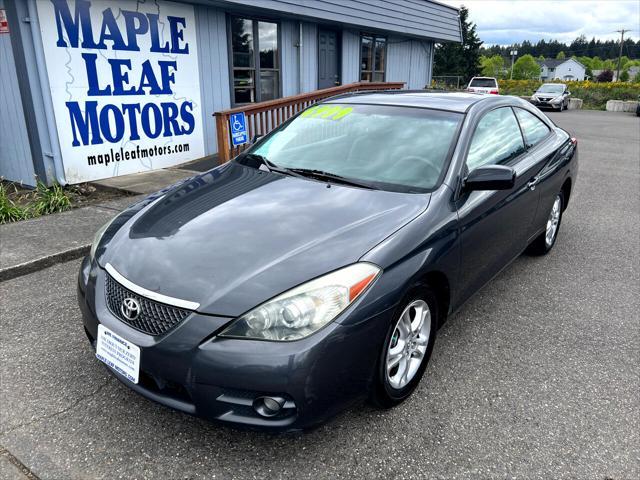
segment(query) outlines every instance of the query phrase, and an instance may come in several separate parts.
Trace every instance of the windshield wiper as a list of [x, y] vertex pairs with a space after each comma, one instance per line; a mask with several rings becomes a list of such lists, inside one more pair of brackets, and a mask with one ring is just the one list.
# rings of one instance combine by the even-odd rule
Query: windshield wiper
[[280, 167], [273, 163], [265, 157], [259, 154], [251, 153], [247, 153], [242, 157], [255, 160], [266, 166], [269, 171], [297, 177], [304, 177], [288, 168]]
[[368, 183], [345, 177], [336, 174], [315, 169], [297, 168], [288, 169], [295, 173], [317, 179], [331, 181], [338, 183], [355, 186], [368, 189], [377, 190], [377, 188]]

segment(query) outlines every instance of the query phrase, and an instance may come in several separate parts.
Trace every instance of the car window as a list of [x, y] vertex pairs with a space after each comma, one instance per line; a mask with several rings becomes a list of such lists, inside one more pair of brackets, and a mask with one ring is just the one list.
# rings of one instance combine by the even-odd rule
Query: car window
[[524, 134], [527, 148], [529, 148], [539, 143], [549, 134], [550, 130], [548, 126], [540, 119], [528, 111], [516, 107], [515, 111]]
[[427, 191], [436, 187], [448, 162], [450, 150], [463, 117], [459, 113], [426, 109], [376, 105], [338, 104], [318, 104], [308, 109], [278, 131], [271, 135], [248, 151], [265, 157], [279, 167], [318, 170], [369, 183], [380, 188], [395, 191]]
[[539, 93], [548, 93], [561, 94], [565, 91], [565, 86], [563, 85], [544, 84], [536, 91]]
[[521, 132], [514, 114], [510, 107], [501, 107], [487, 113], [479, 122], [473, 135], [467, 159], [467, 166], [470, 171], [480, 166], [494, 164], [504, 164], [517, 156], [524, 151], [524, 144]]
[[492, 78], [476, 78], [472, 79], [469, 85], [471, 87], [492, 88], [497, 86], [496, 80]]

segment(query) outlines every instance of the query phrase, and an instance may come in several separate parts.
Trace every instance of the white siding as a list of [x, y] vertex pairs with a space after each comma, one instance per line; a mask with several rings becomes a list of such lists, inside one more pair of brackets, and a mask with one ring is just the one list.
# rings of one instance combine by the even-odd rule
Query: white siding
[[214, 0], [218, 4], [254, 10], [256, 15], [263, 14], [279, 15], [283, 13], [335, 23], [354, 26], [358, 28], [382, 30], [398, 34], [431, 39], [438, 41], [461, 41], [461, 34], [457, 8], [426, 0]]
[[345, 29], [342, 33], [342, 75], [341, 80], [343, 84], [353, 83], [359, 81], [360, 77], [360, 64], [360, 36], [359, 32]]
[[573, 60], [569, 60], [557, 66], [554, 73], [553, 78], [563, 80], [568, 76], [571, 76], [573, 80], [584, 80], [585, 74], [585, 69], [582, 65], [577, 62]]
[[[0, 89], [0, 173], [5, 179], [24, 183], [33, 184], [34, 170], [22, 103], [22, 98], [19, 90], [18, 81], [11, 44], [10, 35], [2, 34], [0, 38], [0, 85], [3, 85]], [[4, 1], [0, 0], [0, 8], [4, 8]]]
[[212, 154], [217, 152], [215, 123], [214, 112], [231, 108], [227, 37], [226, 28], [226, 17], [224, 12], [213, 8], [196, 6], [195, 13], [197, 28], [197, 35], [200, 79], [200, 83], [205, 144], [205, 154]]
[[299, 66], [298, 55], [299, 29], [299, 23], [295, 21], [284, 20], [280, 22], [281, 54], [281, 70], [282, 92], [282, 96], [290, 96], [298, 93], [299, 85]]
[[304, 22], [302, 28], [302, 63], [302, 70], [301, 93], [313, 91], [317, 89], [318, 77], [318, 56], [317, 45], [318, 39], [317, 24]]
[[406, 83], [405, 87], [409, 89], [423, 89], [429, 82], [432, 67], [431, 62], [431, 53], [432, 43], [420, 40], [398, 37], [389, 37], [387, 48], [386, 81], [401, 81]]

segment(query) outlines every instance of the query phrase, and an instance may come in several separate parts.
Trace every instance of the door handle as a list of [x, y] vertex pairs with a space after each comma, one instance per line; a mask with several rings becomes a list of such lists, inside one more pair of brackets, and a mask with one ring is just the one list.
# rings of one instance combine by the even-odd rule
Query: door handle
[[536, 187], [540, 180], [540, 177], [534, 177], [532, 180], [527, 183], [527, 187], [532, 191], [535, 190]]

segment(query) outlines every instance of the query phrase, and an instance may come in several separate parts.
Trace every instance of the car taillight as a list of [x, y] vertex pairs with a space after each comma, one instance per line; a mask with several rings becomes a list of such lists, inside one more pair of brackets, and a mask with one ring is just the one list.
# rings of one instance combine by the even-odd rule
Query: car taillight
[[497, 89], [493, 89], [489, 91], [489, 94], [497, 94], [495, 95], [499, 94], [499, 91]]
[[577, 138], [573, 137], [570, 138], [572, 145], [577, 147], [578, 143], [578, 142]]

